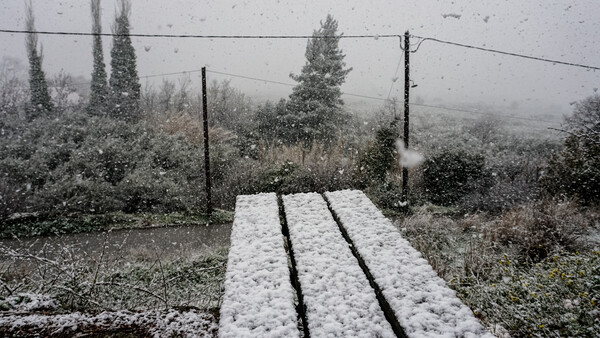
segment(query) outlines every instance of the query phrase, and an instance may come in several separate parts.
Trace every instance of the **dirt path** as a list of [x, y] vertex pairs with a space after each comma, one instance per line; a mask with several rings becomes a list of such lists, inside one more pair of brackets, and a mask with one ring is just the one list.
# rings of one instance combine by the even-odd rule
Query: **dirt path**
[[101, 256], [104, 249], [105, 258], [113, 257], [129, 261], [138, 259], [171, 258], [209, 252], [216, 249], [229, 246], [231, 230], [231, 224], [211, 225], [207, 226], [199, 225], [141, 229], [129, 229], [95, 233], [71, 234], [67, 235], [43, 237], [15, 240], [0, 240], [1, 244], [11, 249], [28, 248], [30, 252], [43, 252], [48, 256], [60, 255], [66, 252], [64, 248], [73, 248], [75, 252], [83, 258], [93, 259]]

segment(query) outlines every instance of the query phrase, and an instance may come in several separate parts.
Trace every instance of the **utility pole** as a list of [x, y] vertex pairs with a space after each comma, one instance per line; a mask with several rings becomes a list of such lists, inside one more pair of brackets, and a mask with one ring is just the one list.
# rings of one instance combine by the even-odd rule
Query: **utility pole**
[[[409, 68], [410, 44], [410, 38], [409, 31], [406, 31], [404, 37], [404, 44], [405, 66], [405, 79], [404, 102], [404, 146], [407, 150], [409, 146], [409, 104], [410, 76]], [[406, 167], [403, 167], [402, 172], [402, 202], [407, 204], [408, 186], [408, 171]]]
[[208, 125], [207, 98], [206, 71], [206, 67], [202, 67], [201, 71], [202, 77], [202, 88], [203, 110], [203, 121], [204, 143], [205, 170], [205, 186], [207, 201], [207, 215], [210, 217], [212, 214], [212, 200], [211, 191], [212, 185], [211, 181], [210, 168], [209, 144]]

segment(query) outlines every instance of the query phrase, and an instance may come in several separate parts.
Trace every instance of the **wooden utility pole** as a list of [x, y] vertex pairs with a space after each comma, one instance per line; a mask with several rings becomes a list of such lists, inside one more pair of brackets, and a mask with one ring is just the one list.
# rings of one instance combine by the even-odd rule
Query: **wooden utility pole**
[[[410, 45], [410, 38], [409, 31], [406, 31], [404, 37], [404, 44], [405, 66], [405, 79], [404, 102], [404, 146], [407, 150], [409, 146], [409, 103], [410, 77], [409, 67]], [[403, 167], [402, 172], [402, 202], [407, 203], [408, 187], [408, 171], [406, 167]]]
[[212, 187], [210, 171], [210, 163], [209, 144], [208, 123], [207, 100], [206, 67], [202, 67], [202, 88], [203, 110], [203, 120], [204, 142], [205, 171], [205, 180], [206, 182], [205, 186], [207, 202], [207, 215], [210, 217], [212, 213], [212, 198], [211, 193]]

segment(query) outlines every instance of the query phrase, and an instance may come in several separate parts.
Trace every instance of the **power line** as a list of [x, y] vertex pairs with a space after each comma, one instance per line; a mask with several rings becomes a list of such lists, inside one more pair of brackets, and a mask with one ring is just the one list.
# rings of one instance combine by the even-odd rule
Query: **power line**
[[423, 40], [418, 44], [416, 49], [411, 52], [416, 52], [422, 43], [427, 40], [436, 42], [444, 44], [452, 45], [460, 47], [474, 49], [489, 52], [518, 57], [528, 59], [565, 65], [583, 68], [595, 70], [600, 70], [600, 67], [568, 62], [556, 60], [549, 59], [527, 55], [487, 48], [475, 46], [454, 42], [428, 37], [422, 37], [415, 35], [410, 35], [413, 37], [418, 38]]
[[[372, 34], [350, 35], [328, 36], [298, 35], [204, 35], [182, 34], [151, 34], [129, 33], [129, 37], [154, 38], [189, 38], [212, 39], [307, 39], [352, 38], [356, 39], [363, 38], [377, 39], [382, 38], [402, 38], [402, 36], [397, 34]], [[430, 41], [467, 48], [506, 55], [533, 60], [565, 65], [600, 71], [600, 67], [544, 58], [528, 55], [475, 46], [429, 37], [422, 37], [414, 34], [410, 36], [421, 39], [413, 53], [417, 51], [423, 42]], [[76, 32], [54, 31], [38, 31], [22, 30], [0, 29], [1, 33], [31, 34], [52, 35], [91, 36], [120, 36], [117, 34], [109, 33]]]
[[[239, 78], [257, 81], [276, 84], [292, 87], [296, 86], [293, 84], [276, 81], [258, 78], [229, 73], [214, 71], [207, 69], [207, 72], [212, 73], [229, 76]], [[364, 95], [344, 92], [342, 92], [342, 95], [351, 96], [370, 99], [383, 101], [387, 100], [383, 98]]]
[[390, 96], [395, 83], [396, 82], [398, 78], [397, 75], [401, 64], [403, 59], [403, 56], [405, 51], [403, 48], [394, 74], [394, 78], [392, 79], [392, 83], [389, 90], [387, 97], [388, 100]]
[[240, 78], [257, 81], [282, 85], [292, 87], [296, 86], [293, 84], [276, 81], [257, 78], [246, 76], [216, 71], [208, 70], [207, 68], [207, 72], [217, 74], [223, 75]]
[[[206, 35], [184, 34], [151, 34], [129, 33], [129, 37], [156, 38], [189, 38], [212, 39], [299, 39], [316, 38], [320, 39], [339, 38], [370, 38], [374, 39], [385, 38], [398, 38], [400, 35], [390, 34], [384, 34], [380, 35], [374, 34], [350, 35], [328, 36], [298, 35]], [[111, 37], [116, 36], [120, 36], [119, 34], [111, 33], [73, 32], [59, 31], [40, 31], [20, 30], [0, 29], [0, 32], [6, 33], [29, 34], [52, 35], [94, 36], [106, 36]]]

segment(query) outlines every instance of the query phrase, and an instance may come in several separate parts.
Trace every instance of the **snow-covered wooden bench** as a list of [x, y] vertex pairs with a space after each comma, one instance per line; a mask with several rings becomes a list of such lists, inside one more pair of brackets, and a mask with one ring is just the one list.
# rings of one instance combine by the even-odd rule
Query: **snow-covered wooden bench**
[[219, 337], [296, 337], [303, 333], [316, 337], [493, 337], [480, 323], [422, 257], [402, 236], [361, 191], [346, 190], [325, 193], [325, 197], [315, 193], [287, 195], [278, 200], [275, 194], [238, 196], [236, 206], [221, 314]]

